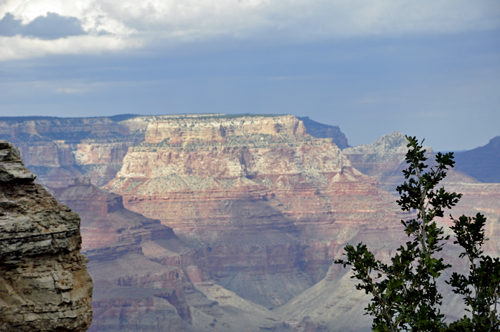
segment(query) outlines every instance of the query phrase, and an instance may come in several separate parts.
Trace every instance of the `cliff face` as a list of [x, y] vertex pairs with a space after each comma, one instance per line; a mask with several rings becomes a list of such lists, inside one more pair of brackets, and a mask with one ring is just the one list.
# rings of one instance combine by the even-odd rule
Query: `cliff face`
[[[75, 178], [90, 178], [93, 184], [101, 186], [112, 180], [121, 168], [123, 159], [127, 152], [129, 147], [134, 146], [146, 140], [156, 142], [168, 137], [173, 141], [177, 140], [196, 139], [196, 135], [201, 135], [205, 141], [211, 134], [213, 141], [222, 140], [226, 133], [219, 131], [219, 127], [215, 128], [210, 125], [210, 118], [229, 118], [222, 114], [202, 115], [164, 116], [147, 116], [121, 115], [105, 118], [59, 118], [37, 117], [0, 117], [0, 139], [5, 139], [17, 145], [25, 163], [37, 176], [37, 180], [44, 185], [51, 187], [65, 187], [72, 184]], [[180, 117], [205, 119], [205, 123], [190, 132], [191, 137], [182, 137], [178, 136], [182, 129], [168, 124], [170, 119], [175, 119]], [[281, 126], [287, 127], [292, 116], [287, 116], [278, 126], [258, 129], [273, 132], [282, 130]], [[345, 137], [338, 129], [333, 136], [337, 145], [342, 146]], [[246, 128], [241, 127], [236, 130], [252, 132], [254, 126], [265, 125], [256, 121], [249, 126], [247, 121]], [[152, 130], [156, 126], [166, 126], [158, 131]], [[304, 131], [304, 126], [295, 130]], [[150, 126], [146, 136], [146, 127]], [[165, 136], [156, 136], [155, 132]], [[291, 121], [297, 126], [297, 121]]]
[[[269, 308], [282, 305], [324, 277], [341, 244], [353, 238], [364, 238], [364, 234], [400, 227], [395, 221], [396, 212], [388, 194], [378, 191], [376, 180], [362, 174], [352, 167], [339, 148], [329, 139], [320, 139], [307, 135], [301, 122], [293, 116], [210, 118], [173, 119], [151, 123], [146, 132], [146, 142], [130, 149], [124, 160], [122, 169], [105, 188], [123, 196], [124, 205], [129, 209], [159, 220], [165, 225], [173, 228], [176, 234], [192, 248], [198, 248], [198, 267], [197, 282], [213, 281], [241, 297]], [[372, 236], [370, 241], [380, 247], [385, 247], [384, 240]]]
[[[191, 314], [184, 293], [184, 284], [186, 280], [178, 266], [167, 267], [152, 261], [143, 252], [143, 247], [151, 243], [159, 242], [172, 248], [185, 249], [179, 242], [171, 228], [161, 225], [158, 220], [148, 219], [141, 215], [125, 209], [120, 196], [105, 192], [91, 184], [89, 178], [65, 188], [53, 188], [52, 192], [59, 201], [67, 205], [80, 214], [82, 221], [83, 251], [90, 259], [88, 269], [94, 280], [94, 299], [92, 305], [94, 309], [93, 323], [89, 331], [111, 331], [116, 330], [131, 331], [138, 330], [187, 331], [187, 327], [191, 320]], [[152, 319], [156, 322], [152, 327], [148, 321]], [[174, 257], [179, 256], [173, 252]]]
[[0, 141], [0, 331], [86, 331], [91, 322], [92, 281], [86, 269], [87, 258], [80, 253], [81, 238], [79, 229], [80, 221], [78, 215], [65, 206], [60, 205], [42, 186], [33, 182], [35, 177], [23, 164], [19, 151], [11, 144], [6, 141]]
[[[224, 289], [209, 282], [202, 283], [201, 269], [208, 264], [201, 250], [189, 247], [178, 238], [169, 227], [160, 224], [158, 220], [150, 219], [124, 208], [120, 196], [102, 191], [85, 180], [76, 183], [66, 188], [51, 189], [57, 199], [81, 214], [85, 253], [90, 259], [88, 269], [94, 280], [93, 321], [89, 331], [185, 331], [257, 331], [261, 328], [273, 329], [282, 324], [277, 315]], [[280, 331], [292, 331], [285, 328]]]

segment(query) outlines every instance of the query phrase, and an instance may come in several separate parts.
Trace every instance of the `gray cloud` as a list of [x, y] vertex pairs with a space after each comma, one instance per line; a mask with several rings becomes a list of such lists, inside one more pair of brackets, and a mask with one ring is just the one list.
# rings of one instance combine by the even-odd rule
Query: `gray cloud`
[[21, 20], [16, 20], [11, 13], [7, 13], [0, 22], [0, 35], [7, 36], [12, 36], [19, 35], [32, 37], [47, 40], [53, 40], [66, 37], [86, 34], [86, 32], [82, 29], [80, 20], [75, 17], [69, 17], [61, 16], [55, 13], [48, 12], [46, 16], [39, 16], [27, 24], [22, 24]]

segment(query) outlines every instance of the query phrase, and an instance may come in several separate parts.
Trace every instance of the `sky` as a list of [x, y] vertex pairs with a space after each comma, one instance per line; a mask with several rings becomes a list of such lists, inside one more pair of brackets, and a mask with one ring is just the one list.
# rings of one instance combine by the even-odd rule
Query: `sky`
[[437, 151], [470, 149], [487, 144], [490, 139], [500, 135], [500, 0], [150, 0], [139, 1], [125, 0], [0, 0], [0, 116], [20, 116], [37, 115], [71, 117], [104, 116], [128, 113], [139, 114], [225, 113], [290, 114], [305, 116], [322, 123], [339, 126], [346, 135], [350, 145], [368, 144], [394, 131], [422, 138]]

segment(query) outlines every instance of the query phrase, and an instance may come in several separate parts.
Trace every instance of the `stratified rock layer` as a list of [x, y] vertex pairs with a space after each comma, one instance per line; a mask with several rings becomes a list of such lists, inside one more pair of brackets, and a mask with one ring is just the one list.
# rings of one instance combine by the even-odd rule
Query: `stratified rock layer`
[[[75, 179], [90, 178], [93, 184], [101, 186], [112, 180], [121, 168], [123, 159], [130, 147], [151, 139], [163, 139], [159, 137], [153, 138], [154, 132], [149, 130], [146, 138], [146, 129], [149, 124], [160, 122], [164, 124], [168, 119], [185, 118], [193, 118], [206, 119], [217, 117], [222, 118], [228, 116], [221, 114], [213, 114], [146, 116], [132, 115], [128, 114], [109, 117], [89, 118], [26, 117], [0, 117], [0, 139], [4, 139], [13, 143], [19, 148], [25, 164], [37, 175], [37, 181], [48, 187], [65, 187], [72, 184]], [[335, 143], [342, 148], [347, 145], [347, 140], [337, 127], [328, 126], [309, 121], [311, 129], [323, 137], [333, 137]], [[220, 135], [219, 128], [212, 128], [204, 127], [213, 131], [212, 136], [215, 141]], [[176, 140], [176, 132], [161, 132]], [[207, 133], [202, 130], [196, 134], [207, 138]], [[250, 132], [253, 128], [243, 128]]]
[[[159, 220], [150, 219], [124, 208], [120, 196], [105, 192], [84, 180], [65, 188], [52, 189], [56, 198], [81, 214], [82, 222], [82, 234], [84, 238], [84, 251], [89, 258], [88, 269], [94, 281], [94, 294], [92, 306], [94, 311], [93, 322], [89, 331], [170, 331], [174, 332], [189, 331], [195, 332], [208, 331], [259, 331], [263, 328], [274, 329], [282, 324], [277, 316], [270, 311], [238, 296], [211, 282], [202, 282], [201, 270], [208, 264], [203, 255], [203, 250], [190, 249], [178, 239], [169, 227], [160, 224]], [[278, 331], [291, 331], [285, 328]]]
[[[130, 149], [124, 160], [122, 169], [105, 188], [123, 196], [125, 206], [148, 217], [161, 220], [163, 224], [173, 228], [176, 234], [192, 248], [197, 248], [196, 266], [198, 282], [214, 280], [221, 286], [243, 298], [268, 308], [282, 305], [305, 290], [324, 277], [334, 257], [339, 253], [341, 245], [350, 240], [367, 238], [366, 234], [376, 234], [400, 227], [396, 220], [395, 208], [388, 194], [378, 190], [376, 180], [354, 169], [342, 152], [330, 139], [318, 139], [307, 134], [302, 122], [293, 116], [242, 117], [183, 118], [160, 120], [151, 123], [146, 130], [146, 142]], [[387, 246], [386, 239], [369, 235], [370, 242], [379, 247]]]
[[101, 185], [112, 179], [121, 167], [121, 162], [129, 147], [134, 145], [144, 140], [144, 131], [147, 126], [148, 119], [138, 118], [125, 119], [119, 122], [109, 118], [21, 118], [0, 118], [0, 139], [5, 139], [15, 144], [19, 148], [25, 164], [35, 173], [42, 184], [51, 187], [64, 187], [73, 183], [75, 178], [87, 177], [92, 179], [93, 183]]
[[6, 141], [0, 141], [0, 331], [86, 331], [91, 323], [91, 315], [92, 281], [86, 269], [87, 258], [80, 253], [81, 238], [80, 233], [80, 220], [78, 215], [65, 206], [61, 205], [40, 185], [33, 182], [35, 177], [23, 164], [19, 151], [11, 144]]

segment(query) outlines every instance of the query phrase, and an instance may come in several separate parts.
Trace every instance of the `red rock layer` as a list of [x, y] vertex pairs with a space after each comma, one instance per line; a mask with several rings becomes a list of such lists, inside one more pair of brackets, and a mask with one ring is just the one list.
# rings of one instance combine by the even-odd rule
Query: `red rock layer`
[[[323, 277], [340, 245], [357, 236], [359, 229], [378, 234], [383, 230], [396, 227], [394, 206], [389, 195], [378, 189], [376, 180], [362, 174], [352, 167], [338, 147], [329, 139], [316, 139], [306, 134], [300, 121], [291, 116], [273, 117], [190, 119], [178, 119], [150, 124], [146, 132], [147, 142], [130, 149], [117, 177], [105, 187], [123, 196], [125, 206], [148, 217], [159, 219], [192, 247], [198, 247], [197, 262], [202, 280], [216, 279], [221, 284], [246, 298], [269, 307], [281, 305]], [[272, 286], [278, 279], [288, 287]], [[384, 246], [384, 240], [375, 240], [379, 246]]]
[[[82, 224], [83, 248], [90, 260], [89, 271], [94, 280], [94, 322], [89, 331], [107, 331], [118, 330], [133, 331], [139, 329], [147, 331], [160, 329], [170, 331], [188, 331], [188, 327], [191, 322], [191, 314], [184, 293], [184, 288], [187, 281], [181, 267], [160, 265], [144, 255], [142, 247], [145, 243], [156, 241], [178, 251], [183, 249], [171, 228], [161, 225], [159, 221], [146, 218], [139, 214], [125, 209], [120, 196], [105, 192], [86, 181], [77, 181], [67, 188], [51, 189], [57, 199], [81, 214]], [[155, 324], [151, 324], [150, 319], [155, 317], [159, 321]], [[179, 254], [174, 251], [170, 255], [178, 258]]]

